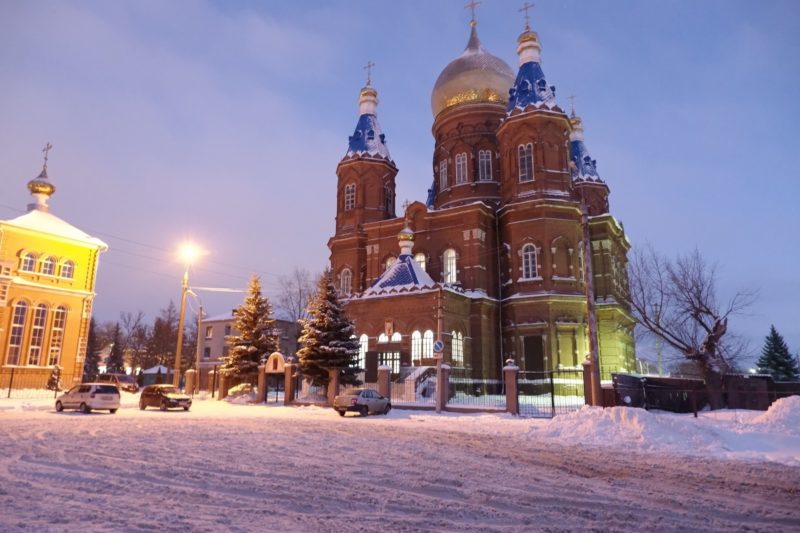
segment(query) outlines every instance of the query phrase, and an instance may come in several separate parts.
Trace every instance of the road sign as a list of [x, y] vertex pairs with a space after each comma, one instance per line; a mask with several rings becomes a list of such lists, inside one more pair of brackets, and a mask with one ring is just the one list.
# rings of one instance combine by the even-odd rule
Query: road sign
[[442, 340], [438, 340], [434, 342], [433, 347], [433, 351], [439, 353], [443, 352], [444, 348], [444, 344]]

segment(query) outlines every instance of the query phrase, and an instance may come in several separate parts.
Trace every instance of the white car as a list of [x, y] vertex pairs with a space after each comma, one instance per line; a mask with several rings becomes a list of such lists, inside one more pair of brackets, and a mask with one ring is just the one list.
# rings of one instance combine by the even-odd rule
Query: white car
[[93, 410], [107, 410], [112, 414], [116, 412], [120, 406], [120, 392], [116, 385], [105, 383], [83, 383], [72, 388], [58, 397], [55, 404], [56, 411], [60, 412], [66, 409], [77, 409], [84, 413], [89, 413]]

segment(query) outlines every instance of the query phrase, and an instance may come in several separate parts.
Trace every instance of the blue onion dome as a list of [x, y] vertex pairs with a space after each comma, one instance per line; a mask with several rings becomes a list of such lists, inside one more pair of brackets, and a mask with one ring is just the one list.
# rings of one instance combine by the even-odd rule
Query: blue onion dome
[[513, 70], [506, 62], [486, 51], [482, 46], [478, 38], [476, 28], [473, 23], [468, 44], [463, 53], [447, 65], [439, 76], [432, 91], [431, 104], [434, 117], [440, 114], [443, 110], [463, 104], [476, 103], [496, 103], [502, 105], [506, 105], [508, 90], [514, 80]]
[[369, 83], [360, 90], [359, 103], [359, 110], [360, 116], [353, 135], [349, 137], [349, 143], [347, 157], [362, 156], [380, 157], [391, 160], [385, 138], [377, 118], [377, 107], [378, 101], [377, 92]]
[[572, 130], [570, 134], [570, 168], [571, 176], [574, 181], [592, 181], [601, 182], [603, 181], [598, 174], [596, 164], [596, 160], [592, 159], [584, 142], [584, 130], [581, 119], [577, 116], [573, 109], [570, 119]]
[[530, 105], [552, 107], [556, 106], [555, 95], [555, 86], [548, 86], [541, 65], [541, 51], [542, 47], [537, 33], [526, 26], [525, 31], [519, 36], [517, 50], [519, 57], [519, 68], [516, 79], [509, 93], [507, 112], [512, 112], [515, 108], [524, 109]]

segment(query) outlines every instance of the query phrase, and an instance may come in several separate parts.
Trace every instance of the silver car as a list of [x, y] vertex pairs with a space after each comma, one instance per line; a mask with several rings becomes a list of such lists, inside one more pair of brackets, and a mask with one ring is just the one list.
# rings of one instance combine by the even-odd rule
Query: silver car
[[361, 416], [366, 416], [370, 413], [388, 414], [391, 409], [391, 404], [389, 399], [380, 395], [376, 391], [369, 389], [349, 389], [343, 394], [335, 397], [333, 406], [340, 416], [344, 416], [348, 411], [361, 413]]
[[55, 408], [59, 413], [65, 409], [77, 409], [84, 413], [89, 413], [93, 410], [107, 410], [114, 415], [120, 406], [120, 392], [116, 385], [105, 383], [83, 383], [72, 388], [58, 397], [55, 403]]

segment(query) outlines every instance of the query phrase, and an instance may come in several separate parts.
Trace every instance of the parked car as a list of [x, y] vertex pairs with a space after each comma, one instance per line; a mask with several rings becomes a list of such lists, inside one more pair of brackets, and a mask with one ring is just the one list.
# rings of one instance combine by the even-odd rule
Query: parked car
[[122, 373], [111, 373], [107, 374], [101, 374], [97, 376], [97, 382], [106, 382], [115, 384], [121, 390], [134, 393], [138, 392], [139, 388], [138, 384], [136, 382], [134, 377], [130, 375]]
[[342, 417], [348, 411], [361, 413], [361, 416], [366, 416], [370, 413], [388, 414], [391, 409], [391, 404], [389, 399], [380, 395], [376, 391], [369, 389], [348, 389], [344, 394], [336, 396], [334, 400], [334, 408]]
[[84, 413], [89, 413], [93, 410], [107, 410], [114, 415], [120, 406], [120, 392], [116, 385], [105, 383], [85, 383], [73, 387], [66, 392], [62, 394], [56, 399], [55, 406], [56, 411], [60, 412], [66, 409], [78, 409]]
[[170, 408], [182, 408], [187, 412], [191, 406], [193, 400], [174, 386], [169, 384], [157, 384], [144, 387], [140, 396], [139, 405], [140, 410], [144, 410], [148, 407], [157, 407], [164, 411]]

